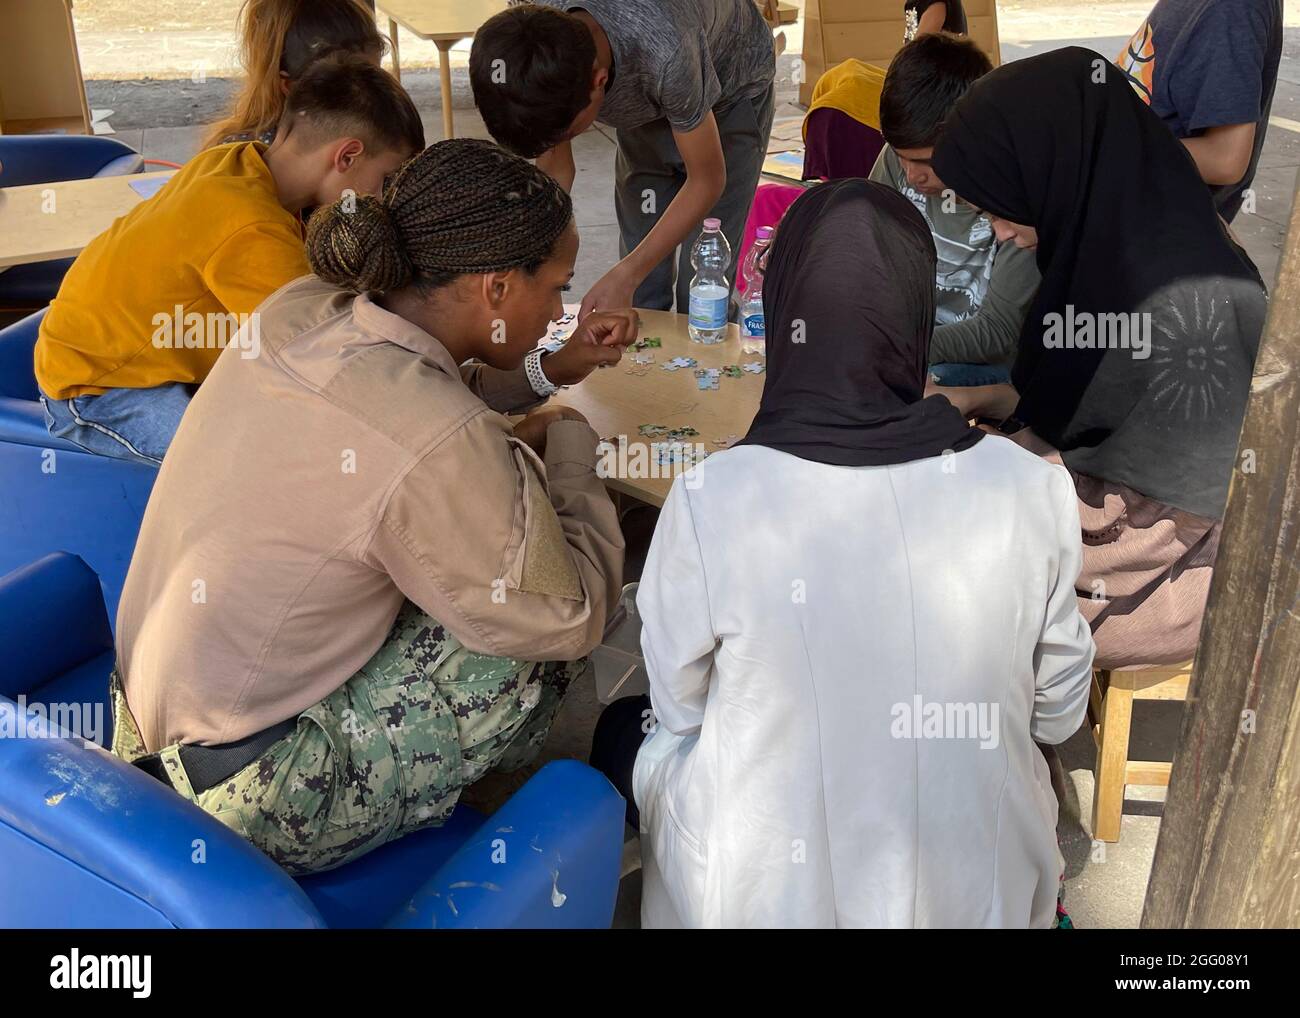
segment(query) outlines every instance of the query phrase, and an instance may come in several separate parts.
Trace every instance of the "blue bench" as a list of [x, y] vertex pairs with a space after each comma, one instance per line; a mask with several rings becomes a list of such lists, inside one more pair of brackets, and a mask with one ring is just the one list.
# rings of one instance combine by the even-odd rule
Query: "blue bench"
[[82, 557], [102, 580], [110, 620], [115, 620], [118, 602], [147, 502], [157, 475], [156, 467], [87, 454], [73, 444], [48, 434], [31, 361], [44, 309], [0, 331], [0, 575], [53, 551], [68, 551]]
[[[240, 837], [158, 781], [66, 731], [76, 713], [107, 705], [107, 677], [113, 662], [112, 640], [98, 581], [86, 564], [71, 554], [53, 554], [0, 579], [0, 726], [11, 726], [0, 743], [0, 927], [88, 928], [246, 927], [427, 928], [480, 927], [580, 928], [609, 927], [615, 909], [624, 823], [624, 801], [601, 774], [574, 760], [549, 763], [490, 818], [461, 805], [444, 826], [406, 836], [336, 870], [295, 880]], [[22, 738], [11, 729], [20, 715], [27, 722]]]

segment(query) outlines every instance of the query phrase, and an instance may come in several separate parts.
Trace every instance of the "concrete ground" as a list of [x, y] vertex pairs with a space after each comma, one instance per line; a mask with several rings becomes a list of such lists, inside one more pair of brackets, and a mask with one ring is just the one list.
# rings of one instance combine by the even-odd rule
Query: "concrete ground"
[[[204, 126], [215, 119], [232, 94], [233, 37], [229, 29], [239, 0], [79, 0], [76, 11], [91, 104], [119, 137], [151, 158], [182, 162], [195, 152]], [[1110, 845], [1093, 844], [1089, 830], [1093, 753], [1091, 734], [1084, 728], [1059, 750], [1069, 780], [1059, 828], [1067, 875], [1066, 901], [1078, 928], [1137, 926], [1158, 830], [1163, 789], [1131, 789], [1120, 842]], [[1300, 18], [1289, 12], [1284, 55], [1273, 111], [1274, 117], [1256, 179], [1257, 212], [1239, 216], [1233, 228], [1271, 286], [1275, 278], [1300, 158]], [[1149, 9], [1150, 2], [1073, 5], [1024, 0], [999, 5], [1003, 60], [1008, 61], [1064, 45], [1084, 45], [1114, 57]], [[614, 145], [609, 133], [594, 128], [575, 142], [578, 173], [573, 192], [582, 242], [574, 285], [579, 295], [618, 259], [618, 241], [612, 195]], [[546, 758], [585, 757], [600, 706], [594, 683], [572, 690], [546, 748]], [[403, 80], [423, 113], [428, 141], [442, 138], [434, 47], [402, 36]], [[1133, 757], [1151, 760], [1170, 759], [1178, 739], [1181, 705], [1148, 701], [1135, 706]], [[776, 132], [801, 118], [792, 76], [802, 37], [801, 24], [787, 28], [787, 53], [779, 60]], [[467, 45], [454, 52], [453, 92], [458, 135], [488, 137], [472, 103], [464, 67]], [[638, 872], [625, 878], [615, 926], [637, 926], [640, 887]], [[518, 778], [474, 789], [471, 798], [488, 805], [507, 794]]]

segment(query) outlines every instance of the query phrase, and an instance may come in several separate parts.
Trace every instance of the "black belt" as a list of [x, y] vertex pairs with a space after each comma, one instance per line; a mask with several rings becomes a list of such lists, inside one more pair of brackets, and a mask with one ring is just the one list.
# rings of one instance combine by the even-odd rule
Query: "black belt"
[[[254, 761], [275, 743], [294, 731], [297, 725], [297, 716], [238, 741], [217, 746], [180, 745], [178, 753], [194, 794], [198, 795], [218, 785]], [[158, 753], [150, 753], [133, 761], [134, 765], [164, 783], [173, 784]]]

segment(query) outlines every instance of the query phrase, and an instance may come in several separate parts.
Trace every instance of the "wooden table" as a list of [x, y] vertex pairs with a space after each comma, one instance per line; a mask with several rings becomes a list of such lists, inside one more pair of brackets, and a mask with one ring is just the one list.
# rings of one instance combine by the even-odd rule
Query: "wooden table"
[[[75, 256], [91, 241], [144, 199], [131, 187], [131, 183], [166, 178], [176, 171], [167, 170], [159, 172], [0, 188], [0, 268]], [[53, 198], [53, 211], [48, 211], [47, 199]]]
[[438, 49], [444, 138], [453, 138], [453, 117], [450, 58], [450, 49], [461, 40], [474, 37], [478, 29], [490, 18], [506, 9], [507, 0], [378, 0], [377, 7], [388, 17], [394, 74], [400, 80], [399, 25], [421, 38], [434, 42]]
[[[689, 340], [685, 315], [641, 310], [641, 337], [660, 337], [662, 348], [645, 350], [656, 358], [643, 375], [631, 374], [633, 350], [629, 348], [618, 365], [593, 372], [586, 380], [556, 396], [554, 400], [581, 411], [601, 437], [615, 443], [624, 435], [629, 449], [665, 440], [642, 437], [638, 430], [644, 424], [659, 424], [671, 428], [694, 427], [700, 434], [682, 441], [701, 444], [710, 454], [720, 450], [719, 440], [743, 438], [757, 410], [765, 374], [742, 373], [741, 377], [721, 376], [717, 391], [699, 391], [693, 367], [667, 372], [661, 367], [676, 356], [693, 357], [702, 368], [767, 361], [761, 354], [741, 354], [738, 328], [729, 324], [725, 341], [710, 346]], [[679, 467], [657, 467], [658, 477], [606, 476], [607, 487], [655, 506], [662, 506]], [[626, 462], [657, 462], [648, 449], [637, 457], [627, 456]]]

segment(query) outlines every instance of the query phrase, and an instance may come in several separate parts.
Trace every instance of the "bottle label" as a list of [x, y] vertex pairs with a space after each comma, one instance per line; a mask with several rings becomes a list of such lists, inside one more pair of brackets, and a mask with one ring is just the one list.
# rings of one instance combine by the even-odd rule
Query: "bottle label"
[[757, 312], [745, 315], [742, 320], [741, 327], [742, 334], [748, 337], [763, 337], [765, 334], [765, 317], [762, 311]]
[[698, 329], [714, 330], [724, 328], [727, 322], [728, 298], [724, 291], [723, 296], [699, 295], [692, 291], [689, 300], [689, 324]]

